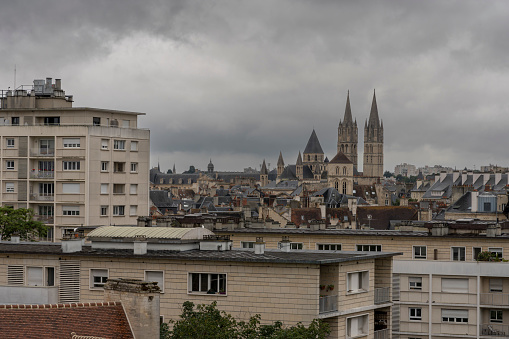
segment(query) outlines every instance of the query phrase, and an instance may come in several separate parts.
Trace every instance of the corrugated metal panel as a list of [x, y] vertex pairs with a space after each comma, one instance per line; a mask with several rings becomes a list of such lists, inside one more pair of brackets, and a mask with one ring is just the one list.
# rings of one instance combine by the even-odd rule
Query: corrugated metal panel
[[117, 238], [121, 237], [129, 238], [133, 238], [138, 235], [142, 235], [149, 239], [149, 238], [158, 239], [202, 239], [204, 235], [212, 234], [214, 233], [204, 228], [181, 228], [159, 227], [132, 227], [110, 226], [104, 226], [94, 230], [88, 234], [88, 238], [101, 237], [108, 237]]

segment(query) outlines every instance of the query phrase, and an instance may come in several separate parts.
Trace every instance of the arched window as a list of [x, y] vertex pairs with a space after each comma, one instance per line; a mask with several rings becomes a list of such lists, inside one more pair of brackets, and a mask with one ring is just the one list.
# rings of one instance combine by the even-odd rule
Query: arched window
[[335, 189], [338, 190], [339, 190], [339, 182], [337, 181], [335, 181]]
[[348, 145], [345, 145], [345, 153], [348, 153]]
[[336, 167], [336, 175], [339, 175], [339, 167]]
[[347, 167], [345, 167], [347, 166], [343, 167], [343, 175], [347, 175]]
[[315, 161], [318, 161], [318, 157], [319, 156], [315, 155]]
[[347, 194], [347, 185], [346, 181], [344, 181], [342, 187], [343, 185], [343, 194]]
[[344, 145], [341, 145], [341, 152], [345, 153], [344, 152]]

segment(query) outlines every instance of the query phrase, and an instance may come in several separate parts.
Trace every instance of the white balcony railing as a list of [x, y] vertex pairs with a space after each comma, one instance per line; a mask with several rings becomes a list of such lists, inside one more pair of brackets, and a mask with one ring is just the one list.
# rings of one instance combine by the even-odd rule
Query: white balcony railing
[[390, 330], [388, 329], [384, 329], [380, 330], [374, 331], [374, 339], [389, 339], [390, 337]]
[[53, 179], [54, 177], [54, 171], [31, 171], [30, 174], [30, 178], [35, 179]]
[[337, 306], [338, 296], [336, 295], [332, 295], [330, 296], [324, 296], [319, 298], [319, 312], [320, 314], [329, 312], [333, 312], [338, 310]]
[[30, 194], [30, 200], [37, 201], [54, 201], [54, 195], [52, 194]]
[[55, 149], [53, 148], [31, 148], [30, 151], [30, 155], [33, 156], [52, 157], [55, 155]]
[[54, 216], [44, 215], [34, 215], [33, 218], [34, 220], [42, 222], [48, 224], [53, 224], [54, 222]]
[[374, 293], [374, 303], [377, 304], [385, 303], [390, 302], [390, 287], [385, 287], [381, 288], [375, 288]]

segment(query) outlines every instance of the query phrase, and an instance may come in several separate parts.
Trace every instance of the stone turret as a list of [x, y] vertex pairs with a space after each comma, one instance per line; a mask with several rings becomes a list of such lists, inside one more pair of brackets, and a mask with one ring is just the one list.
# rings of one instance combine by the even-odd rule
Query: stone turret
[[341, 152], [347, 156], [357, 169], [358, 161], [357, 151], [358, 137], [358, 133], [357, 122], [352, 120], [352, 116], [350, 103], [349, 96], [349, 92], [348, 90], [347, 99], [343, 121], [340, 121], [338, 128], [338, 134], [337, 153]]
[[379, 178], [383, 176], [383, 122], [380, 121], [378, 112], [375, 92], [374, 91], [372, 104], [369, 119], [365, 121], [364, 142], [364, 152], [363, 175], [367, 177], [374, 177]]

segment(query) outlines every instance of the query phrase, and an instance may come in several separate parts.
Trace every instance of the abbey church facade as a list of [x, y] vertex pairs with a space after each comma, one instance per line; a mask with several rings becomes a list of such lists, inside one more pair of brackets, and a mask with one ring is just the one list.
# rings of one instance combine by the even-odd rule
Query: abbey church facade
[[364, 124], [363, 163], [362, 172], [358, 172], [358, 132], [357, 121], [353, 119], [350, 102], [349, 94], [348, 92], [344, 116], [339, 123], [338, 130], [337, 153], [330, 161], [325, 155], [319, 141], [315, 131], [313, 130], [303, 153], [299, 153], [295, 165], [285, 166], [282, 153], [280, 153], [277, 166], [277, 181], [292, 180], [298, 180], [304, 183], [334, 187], [341, 193], [352, 195], [354, 182], [363, 185], [375, 184], [383, 175], [383, 144], [384, 140], [383, 123], [379, 117], [376, 96], [374, 92], [369, 117]]

